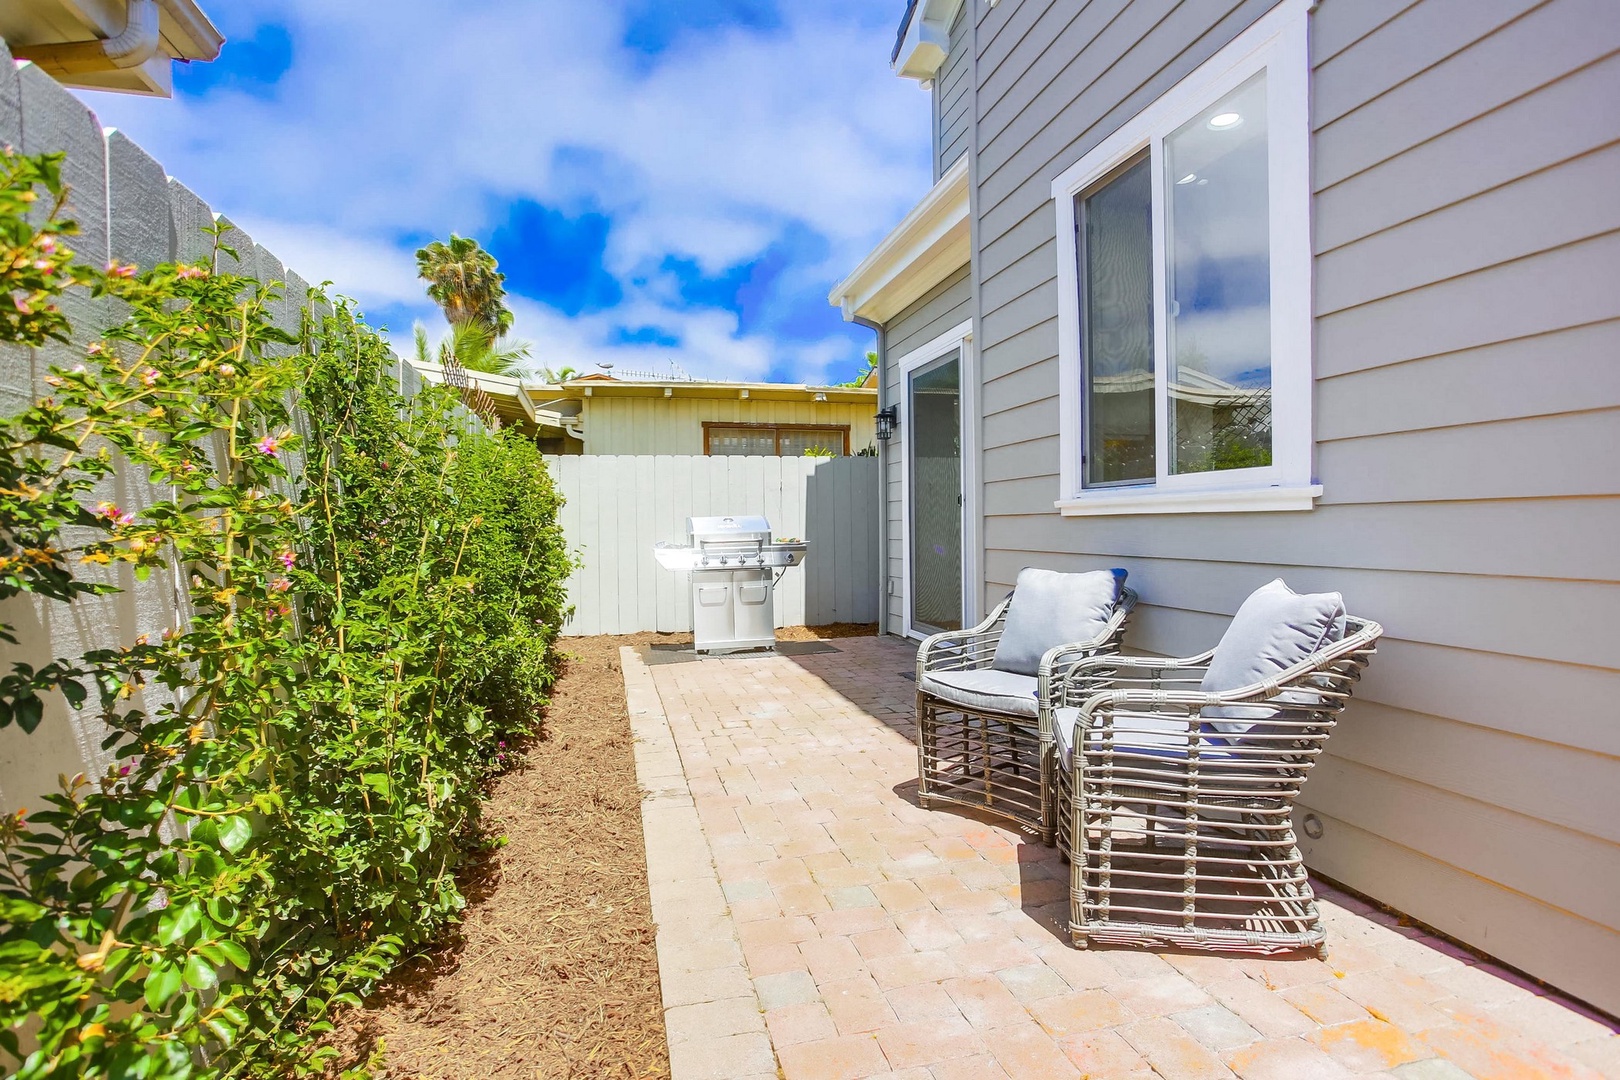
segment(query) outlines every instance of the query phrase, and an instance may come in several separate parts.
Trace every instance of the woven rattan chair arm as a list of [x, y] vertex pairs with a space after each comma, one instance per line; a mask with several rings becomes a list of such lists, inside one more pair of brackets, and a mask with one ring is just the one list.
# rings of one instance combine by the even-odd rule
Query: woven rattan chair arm
[[1214, 654], [1213, 649], [1199, 655], [1177, 658], [1119, 654], [1087, 658], [1076, 665], [1075, 674], [1082, 674], [1089, 670], [1102, 669], [1115, 669], [1149, 673], [1182, 669], [1207, 667]]
[[1011, 600], [1010, 596], [996, 606], [985, 620], [976, 626], [962, 630], [941, 632], [924, 639], [917, 652], [917, 674], [919, 681], [927, 671], [957, 670], [987, 666], [992, 659]]
[[[1312, 678], [1353, 658], [1363, 663], [1383, 631], [1378, 623], [1352, 619], [1346, 636], [1269, 679], [1229, 691], [1211, 692], [1135, 688], [1110, 690], [1091, 695], [1081, 706], [1079, 725], [1092, 727], [1092, 718], [1100, 711], [1116, 709], [1121, 706], [1145, 706], [1156, 711], [1195, 709], [1218, 706], [1263, 704], [1281, 696], [1290, 689], [1307, 685]], [[1124, 661], [1130, 658], [1097, 658], [1112, 661]], [[1282, 704], [1290, 706], [1296, 704], [1285, 698]]]

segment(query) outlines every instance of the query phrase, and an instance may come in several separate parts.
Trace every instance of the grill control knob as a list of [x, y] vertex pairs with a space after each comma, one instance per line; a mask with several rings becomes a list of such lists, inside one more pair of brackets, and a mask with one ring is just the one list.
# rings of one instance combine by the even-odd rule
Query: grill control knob
[[709, 559], [706, 555], [700, 558], [700, 565], [705, 566], [709, 565]]

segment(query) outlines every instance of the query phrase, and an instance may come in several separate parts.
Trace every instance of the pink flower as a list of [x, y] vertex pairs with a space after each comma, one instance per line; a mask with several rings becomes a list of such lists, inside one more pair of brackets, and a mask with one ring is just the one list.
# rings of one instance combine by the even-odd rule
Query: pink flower
[[234, 376], [236, 372], [234, 366], [230, 364], [224, 364], [220, 366], [219, 370], [222, 375], [228, 376]]
[[48, 235], [44, 235], [37, 238], [36, 245], [40, 251], [48, 255], [53, 254], [57, 251], [58, 246], [53, 236]]
[[46, 276], [52, 276], [56, 273], [56, 268], [54, 264], [48, 260], [43, 259], [35, 261], [33, 265], [34, 269], [40, 271]]
[[131, 767], [129, 765], [125, 765], [119, 768], [118, 775], [121, 777], [127, 777], [131, 771]]
[[272, 457], [278, 457], [281, 443], [280, 440], [273, 436], [267, 435], [257, 445], [257, 449], [264, 455]]
[[112, 277], [127, 278], [132, 278], [136, 276], [137, 268], [133, 265], [121, 264], [115, 260], [107, 263], [107, 271]]
[[294, 566], [296, 562], [295, 554], [290, 548], [281, 552], [277, 557], [285, 569], [290, 571]]
[[89, 344], [86, 350], [87, 355], [94, 356], [102, 354], [104, 350], [103, 346], [98, 342]]
[[205, 268], [198, 266], [191, 266], [182, 266], [177, 272], [177, 276], [183, 279], [198, 279], [207, 277], [209, 272]]
[[271, 586], [273, 591], [279, 593], [285, 593], [289, 591], [292, 585], [291, 581], [283, 578], [275, 580]]
[[58, 387], [63, 384], [63, 380], [59, 377], [54, 375], [49, 375], [44, 377], [44, 382], [48, 385], [54, 387]]
[[159, 374], [154, 368], [147, 368], [142, 374], [142, 381], [145, 386], [150, 387], [154, 386], [159, 378]]
[[29, 304], [20, 296], [13, 295], [12, 300], [16, 311], [25, 315], [32, 314], [33, 310]]
[[135, 514], [124, 511], [115, 505], [107, 502], [101, 502], [96, 508], [96, 514], [117, 526], [126, 526], [135, 522]]
[[79, 362], [72, 370], [72, 374], [85, 374], [88, 370], [85, 364]]

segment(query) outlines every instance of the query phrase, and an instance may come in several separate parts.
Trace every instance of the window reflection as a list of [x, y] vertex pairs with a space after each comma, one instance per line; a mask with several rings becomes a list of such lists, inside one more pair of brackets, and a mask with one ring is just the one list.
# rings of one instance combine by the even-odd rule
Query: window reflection
[[1093, 486], [1155, 478], [1155, 396], [1152, 317], [1153, 303], [1152, 206], [1150, 161], [1146, 154], [1078, 198], [1082, 236], [1083, 342], [1087, 407], [1086, 484]]
[[1270, 310], [1270, 244], [1266, 91], [1262, 72], [1164, 139], [1167, 210], [1167, 345], [1171, 435], [1169, 472], [1181, 474], [1264, 466], [1272, 462]]

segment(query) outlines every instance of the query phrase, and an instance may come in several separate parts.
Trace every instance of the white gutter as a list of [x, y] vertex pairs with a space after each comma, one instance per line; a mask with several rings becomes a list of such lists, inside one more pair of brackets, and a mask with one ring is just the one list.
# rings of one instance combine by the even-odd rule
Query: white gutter
[[18, 58], [29, 60], [49, 72], [75, 74], [131, 68], [144, 64], [156, 54], [160, 39], [160, 12], [158, 0], [128, 0], [126, 25], [120, 33], [110, 38], [86, 41], [19, 46], [14, 51]]
[[159, 0], [162, 10], [194, 48], [188, 49], [181, 47], [182, 54], [174, 59], [189, 61], [211, 62], [217, 58], [224, 43], [224, 37], [197, 5], [194, 0]]

